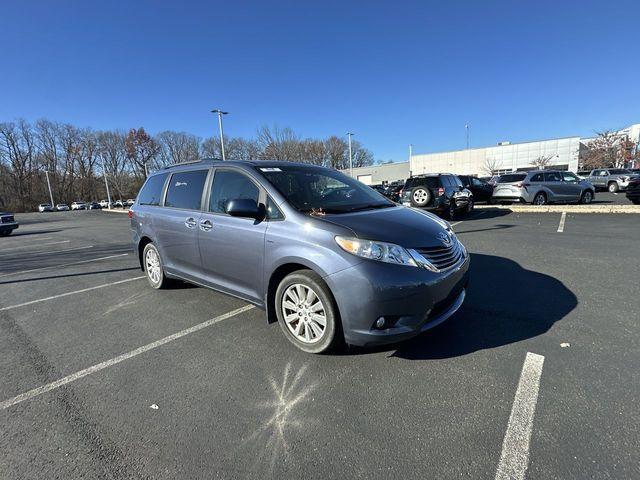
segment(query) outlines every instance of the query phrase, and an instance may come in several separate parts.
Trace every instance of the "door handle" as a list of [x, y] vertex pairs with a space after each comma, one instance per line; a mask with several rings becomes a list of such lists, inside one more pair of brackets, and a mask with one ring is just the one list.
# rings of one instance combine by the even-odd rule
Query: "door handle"
[[195, 227], [197, 223], [195, 219], [192, 217], [190, 217], [186, 219], [185, 224], [187, 228], [195, 228]]
[[204, 231], [209, 231], [212, 229], [213, 225], [211, 221], [207, 220], [204, 220], [200, 222], [200, 229]]

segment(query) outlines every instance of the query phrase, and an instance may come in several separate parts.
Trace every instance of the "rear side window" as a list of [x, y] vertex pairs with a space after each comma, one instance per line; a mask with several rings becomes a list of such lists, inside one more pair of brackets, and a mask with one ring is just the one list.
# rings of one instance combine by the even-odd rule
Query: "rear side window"
[[521, 173], [517, 174], [508, 174], [500, 176], [498, 180], [498, 183], [512, 183], [519, 182], [524, 180], [526, 176], [526, 173]]
[[259, 196], [259, 189], [246, 175], [232, 170], [217, 170], [214, 176], [213, 184], [211, 192], [209, 208], [211, 212], [222, 213], [226, 213], [226, 208], [227, 204], [230, 200], [241, 199], [254, 199], [257, 203]]
[[141, 205], [150, 205], [157, 206], [161, 204], [163, 189], [168, 173], [151, 176], [145, 183], [138, 196], [138, 203]]
[[451, 176], [453, 177], [449, 177], [452, 184], [454, 186], [460, 187], [463, 186], [463, 185], [460, 179], [456, 176]]
[[561, 181], [561, 177], [559, 173], [557, 172], [549, 172], [544, 174], [546, 183], [547, 182], [559, 182]]
[[533, 176], [530, 181], [533, 182], [540, 182], [544, 181], [544, 177], [542, 173], [538, 173]]
[[172, 175], [169, 185], [165, 202], [165, 206], [170, 207], [193, 210], [200, 210], [203, 190], [208, 173], [208, 170], [197, 170], [193, 171], [178, 172]]

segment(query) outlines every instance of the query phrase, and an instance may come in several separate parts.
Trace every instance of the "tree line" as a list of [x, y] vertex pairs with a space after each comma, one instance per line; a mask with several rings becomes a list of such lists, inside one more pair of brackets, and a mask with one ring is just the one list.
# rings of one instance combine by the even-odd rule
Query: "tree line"
[[[202, 138], [186, 132], [166, 131], [151, 136], [143, 127], [127, 130], [115, 130], [97, 131], [51, 120], [43, 119], [32, 123], [25, 120], [0, 123], [0, 209], [19, 211], [33, 211], [38, 204], [50, 202], [46, 176], [48, 171], [54, 202], [68, 204], [77, 200], [88, 201], [106, 199], [105, 176], [113, 199], [134, 198], [149, 172], [171, 164], [206, 158], [222, 158], [219, 137]], [[349, 168], [349, 148], [347, 140], [333, 135], [324, 139], [302, 138], [290, 128], [262, 126], [253, 138], [224, 137], [225, 156], [227, 160], [277, 160], [303, 162], [339, 169]], [[373, 164], [373, 154], [356, 140], [352, 140], [352, 160], [354, 168]]]

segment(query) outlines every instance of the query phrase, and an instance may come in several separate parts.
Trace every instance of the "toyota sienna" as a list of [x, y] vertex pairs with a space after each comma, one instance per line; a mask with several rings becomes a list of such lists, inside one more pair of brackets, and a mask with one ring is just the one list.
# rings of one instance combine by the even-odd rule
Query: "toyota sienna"
[[446, 320], [462, 305], [468, 280], [469, 255], [447, 222], [427, 212], [395, 204], [365, 185], [335, 170], [306, 164], [261, 161], [249, 162], [203, 160], [196, 162], [171, 166], [154, 173], [146, 181], [129, 213], [135, 251], [151, 287], [160, 289], [176, 278], [241, 298], [265, 310], [268, 322], [278, 322], [286, 338], [303, 351], [314, 353], [324, 352], [340, 342], [363, 346], [390, 343], [410, 338]]

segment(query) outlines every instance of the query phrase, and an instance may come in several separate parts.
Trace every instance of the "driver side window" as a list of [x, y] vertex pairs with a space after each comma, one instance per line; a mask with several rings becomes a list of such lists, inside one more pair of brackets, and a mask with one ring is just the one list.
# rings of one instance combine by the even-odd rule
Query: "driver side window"
[[209, 211], [216, 213], [226, 213], [226, 208], [229, 201], [237, 199], [252, 199], [258, 202], [259, 196], [259, 189], [246, 175], [232, 170], [217, 170], [214, 175], [209, 204]]

